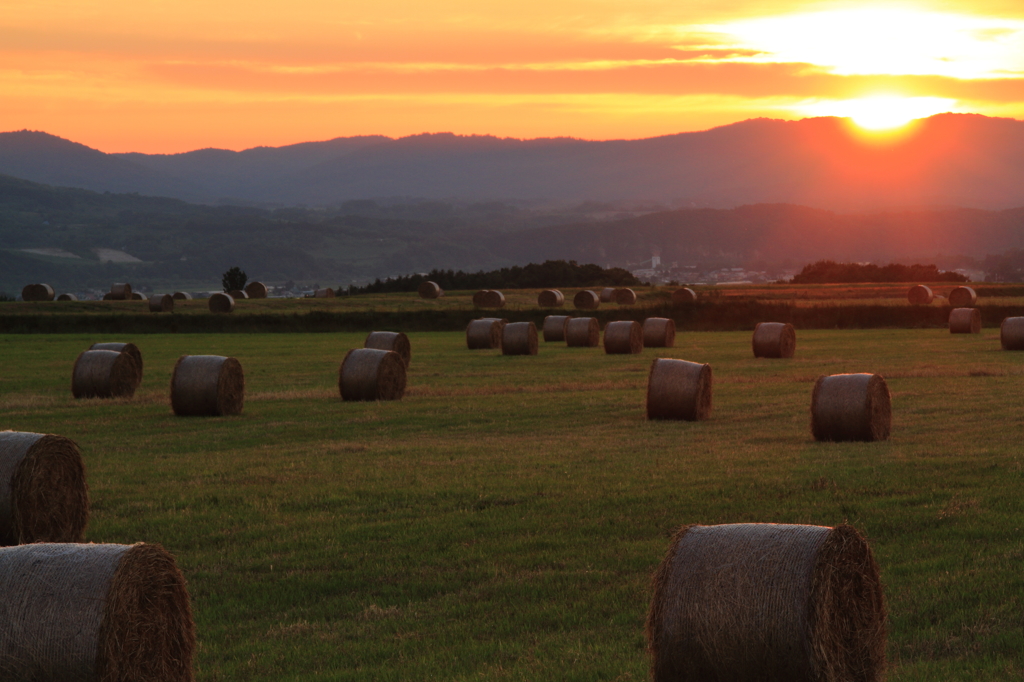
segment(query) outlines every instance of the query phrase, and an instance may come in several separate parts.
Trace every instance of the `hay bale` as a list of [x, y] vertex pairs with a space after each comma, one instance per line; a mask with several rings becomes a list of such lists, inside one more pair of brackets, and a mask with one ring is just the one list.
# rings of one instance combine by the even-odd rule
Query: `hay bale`
[[96, 397], [100, 398], [131, 397], [141, 382], [141, 369], [131, 354], [110, 350], [84, 350], [77, 358], [74, 364], [71, 389], [75, 399]]
[[501, 346], [503, 355], [538, 355], [538, 336], [535, 324], [531, 322], [517, 322], [504, 325], [502, 329]]
[[22, 300], [27, 302], [40, 301], [54, 301], [54, 290], [49, 284], [29, 284], [22, 289]]
[[326, 288], [322, 289], [317, 289], [314, 291], [313, 298], [332, 298], [336, 297], [335, 291], [330, 288]]
[[587, 317], [580, 318], [572, 318], [568, 320], [565, 330], [565, 340], [568, 347], [597, 347], [600, 343], [600, 326], [597, 318]]
[[89, 350], [106, 350], [130, 354], [138, 366], [138, 378], [140, 383], [144, 373], [144, 365], [141, 351], [135, 343], [125, 342], [102, 342], [100, 343], [95, 343], [90, 346]]
[[958, 286], [951, 291], [948, 297], [949, 304], [955, 308], [964, 308], [976, 305], [977, 301], [977, 294], [973, 288], [965, 286]]
[[436, 299], [443, 296], [443, 291], [435, 282], [429, 281], [425, 281], [420, 284], [418, 288], [418, 293], [421, 298], [428, 299]]
[[697, 296], [696, 292], [689, 288], [682, 288], [675, 290], [672, 294], [672, 303], [675, 305], [683, 305], [695, 303], [697, 299]]
[[179, 358], [173, 370], [171, 382], [171, 404], [173, 412], [179, 416], [220, 416], [241, 414], [244, 405], [245, 383], [242, 366], [236, 358], [210, 355], [186, 355]]
[[948, 322], [950, 334], [964, 333], [967, 334], [975, 334], [980, 333], [982, 326], [980, 309], [974, 308], [961, 307], [952, 309], [950, 313]]
[[597, 293], [589, 290], [585, 290], [577, 293], [573, 299], [575, 309], [588, 310], [596, 310], [600, 304], [600, 298]]
[[629, 288], [619, 288], [614, 290], [613, 298], [615, 303], [622, 305], [631, 305], [636, 303], [637, 297], [635, 292]]
[[1024, 350], [1024, 317], [1006, 317], [1002, 322], [1000, 328], [1000, 339], [1001, 345], [1004, 350]]
[[600, 303], [611, 303], [614, 299], [616, 289], [612, 287], [606, 287], [601, 289], [599, 296]]
[[190, 293], [186, 292], [177, 291], [173, 293], [172, 298], [177, 301], [188, 301], [193, 299]]
[[569, 316], [553, 315], [549, 315], [544, 318], [542, 329], [543, 337], [545, 342], [564, 342], [566, 339], [566, 330], [568, 322], [571, 318]]
[[339, 371], [339, 390], [344, 401], [401, 400], [406, 386], [406, 364], [397, 352], [373, 348], [351, 349], [345, 357]]
[[690, 362], [676, 359], [656, 358], [652, 363], [649, 374], [646, 401], [648, 419], [663, 419], [697, 421], [708, 419], [712, 409], [713, 376], [710, 365]]
[[932, 303], [935, 297], [931, 288], [925, 285], [915, 285], [908, 290], [908, 300], [911, 305], [927, 305]]
[[108, 292], [103, 295], [102, 300], [106, 301], [115, 300], [119, 300], [114, 298], [113, 294], [112, 294]]
[[248, 298], [255, 299], [262, 299], [267, 298], [268, 292], [267, 286], [261, 282], [257, 281], [249, 282], [245, 287], [244, 290]]
[[811, 428], [814, 439], [818, 441], [874, 441], [885, 440], [889, 437], [891, 422], [891, 398], [886, 382], [880, 374], [843, 374], [819, 377], [814, 386], [811, 403]]
[[481, 318], [470, 322], [466, 330], [467, 348], [472, 349], [492, 349], [501, 347], [502, 329], [509, 322], [505, 319], [497, 318]]
[[7, 431], [0, 433], [0, 546], [45, 542], [81, 542], [89, 515], [89, 503], [84, 464], [79, 450], [74, 441], [57, 435]]
[[245, 299], [249, 299], [248, 295], [245, 291], [240, 289], [230, 291], [226, 293], [236, 300]]
[[604, 333], [604, 346], [606, 354], [637, 354], [642, 352], [644, 347], [643, 340], [643, 332], [640, 323], [632, 320], [628, 321], [615, 321], [607, 323]]
[[473, 306], [483, 308], [500, 308], [504, 307], [506, 301], [502, 292], [495, 290], [480, 290], [473, 295]]
[[375, 332], [370, 333], [366, 338], [363, 347], [396, 352], [401, 357], [406, 368], [409, 367], [411, 360], [411, 345], [408, 338], [404, 333], [398, 332]]
[[752, 339], [753, 354], [757, 358], [792, 358], [795, 350], [796, 338], [794, 327], [788, 323], [764, 322], [756, 324]]
[[208, 302], [208, 306], [211, 313], [229, 313], [233, 312], [235, 305], [234, 298], [225, 293], [219, 292], [212, 294]]
[[674, 320], [667, 318], [660, 318], [654, 317], [645, 319], [642, 325], [642, 334], [644, 347], [673, 347], [676, 333]]
[[156, 294], [151, 296], [148, 303], [150, 312], [172, 312], [174, 307], [174, 298], [169, 294]]
[[132, 292], [131, 300], [136, 301], [146, 301], [148, 300], [142, 293], [138, 292]]
[[78, 301], [78, 297], [74, 294], [68, 293], [63, 293], [58, 295], [56, 299], [58, 301]]
[[564, 304], [564, 296], [561, 291], [548, 289], [540, 292], [538, 296], [538, 306], [547, 308], [558, 307], [562, 307]]
[[132, 294], [132, 287], [130, 283], [115, 283], [111, 285], [110, 295], [111, 299], [109, 300], [131, 300]]
[[653, 593], [646, 626], [652, 678], [655, 682], [719, 680], [733, 682], [876, 682], [885, 678], [886, 610], [878, 566], [864, 537], [848, 524], [834, 527], [748, 523], [710, 526], [692, 525], [680, 528], [652, 579]]
[[0, 549], [0, 648], [0, 669], [4, 680], [19, 681], [95, 680], [101, 682], [193, 682], [192, 662], [195, 649], [195, 629], [186, 583], [172, 556], [159, 545], [139, 543], [135, 545], [47, 543]]

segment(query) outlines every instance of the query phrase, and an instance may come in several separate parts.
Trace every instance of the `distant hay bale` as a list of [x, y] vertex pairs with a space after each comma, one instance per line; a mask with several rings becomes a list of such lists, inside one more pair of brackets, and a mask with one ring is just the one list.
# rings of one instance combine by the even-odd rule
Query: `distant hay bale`
[[95, 680], [99, 682], [192, 682], [195, 629], [186, 583], [172, 556], [159, 545], [141, 543], [132, 545], [43, 543], [0, 549], [0, 648], [0, 668], [4, 680]]
[[58, 301], [78, 301], [78, 297], [74, 294], [68, 293], [63, 293], [58, 295], [56, 299]]
[[756, 324], [752, 339], [753, 354], [757, 358], [792, 358], [795, 352], [796, 338], [794, 327], [790, 323], [763, 322]]
[[954, 308], [964, 308], [976, 305], [977, 301], [977, 294], [973, 288], [965, 286], [958, 286], [951, 291], [948, 297], [949, 304]]
[[540, 292], [538, 296], [538, 306], [546, 308], [561, 307], [564, 305], [564, 296], [562, 292], [558, 290], [549, 289]]
[[935, 297], [931, 288], [925, 285], [914, 285], [908, 292], [908, 300], [911, 305], [927, 305], [932, 303]]
[[395, 352], [401, 357], [406, 368], [409, 367], [411, 360], [411, 345], [406, 334], [400, 332], [374, 331], [367, 336], [364, 342], [364, 347]]
[[187, 301], [193, 298], [190, 293], [186, 292], [176, 291], [172, 296], [175, 300], [182, 301]]
[[885, 380], [880, 374], [843, 374], [819, 377], [814, 386], [811, 403], [811, 428], [814, 439], [818, 441], [880, 441], [889, 438], [891, 423], [891, 399]]
[[481, 318], [470, 322], [466, 330], [467, 349], [493, 349], [501, 347], [502, 329], [508, 323], [507, 319], [497, 318]]
[[545, 342], [564, 342], [566, 339], [566, 331], [568, 322], [571, 318], [569, 316], [555, 315], [549, 315], [544, 318], [542, 329], [543, 337]]
[[602, 288], [599, 294], [599, 299], [601, 303], [609, 303], [613, 301], [616, 289], [612, 287], [606, 287]]
[[115, 283], [111, 285], [110, 295], [112, 300], [131, 300], [132, 292], [132, 287], [130, 283]]
[[443, 292], [439, 285], [431, 281], [423, 281], [418, 288], [418, 293], [421, 298], [428, 299], [436, 299], [442, 296]]
[[538, 336], [535, 324], [531, 322], [517, 322], [504, 325], [502, 329], [501, 346], [503, 355], [538, 355]]
[[644, 347], [643, 340], [643, 332], [640, 323], [632, 320], [628, 321], [615, 321], [607, 323], [604, 332], [604, 346], [606, 354], [637, 354], [642, 352]]
[[133, 291], [131, 295], [131, 300], [136, 301], [146, 301], [148, 300], [141, 292]]
[[651, 317], [653, 318], [646, 318], [642, 324], [643, 342], [644, 347], [674, 347], [674, 343], [676, 332], [674, 320], [666, 318]]
[[565, 340], [568, 347], [597, 347], [600, 343], [600, 326], [597, 318], [587, 317], [580, 318], [572, 318], [568, 320], [565, 330]]
[[719, 680], [733, 682], [879, 682], [885, 676], [886, 610], [878, 565], [866, 540], [851, 526], [826, 527], [777, 524], [744, 523], [712, 526], [690, 525], [678, 530], [652, 580], [653, 592], [646, 628], [651, 665], [651, 678], [654, 682]]
[[235, 302], [233, 297], [225, 293], [220, 292], [212, 294], [208, 302], [208, 306], [211, 313], [229, 313], [233, 312], [235, 306]]
[[1000, 328], [1000, 341], [1003, 349], [1013, 351], [1020, 350], [1024, 350], [1024, 317], [1006, 317], [1002, 322]]
[[632, 305], [636, 303], [637, 297], [635, 292], [629, 288], [619, 288], [614, 290], [613, 298], [614, 302], [620, 305]]
[[332, 298], [336, 297], [335, 290], [328, 287], [323, 289], [315, 289], [313, 296], [315, 298]]
[[241, 299], [248, 299], [249, 297], [245, 290], [237, 289], [227, 292], [231, 297], [237, 301]]
[[693, 304], [697, 299], [697, 295], [695, 291], [689, 288], [682, 288], [675, 290], [672, 294], [672, 303], [675, 305]]
[[244, 289], [248, 297], [252, 299], [262, 299], [267, 298], [268, 292], [268, 287], [263, 283], [258, 281], [254, 281], [247, 284]]
[[86, 350], [79, 354], [73, 366], [72, 393], [74, 398], [131, 398], [141, 381], [141, 369], [131, 354], [108, 350]]
[[52, 287], [47, 284], [29, 284], [22, 289], [22, 300], [27, 302], [42, 301], [53, 301], [55, 293]]
[[174, 298], [169, 294], [155, 294], [149, 298], [149, 308], [150, 312], [172, 312], [174, 307]]
[[[23, 432], [1, 431], [0, 436], [0, 546], [45, 542], [81, 542], [89, 516], [89, 502], [85, 471], [81, 454], [75, 442], [62, 436]], [[0, 657], [0, 670], [4, 666]]]
[[504, 307], [506, 301], [502, 292], [495, 290], [480, 290], [473, 295], [473, 306], [483, 308], [494, 308], [499, 309]]
[[597, 293], [589, 290], [585, 290], [577, 293], [573, 299], [575, 309], [588, 310], [596, 310], [599, 306], [600, 302], [600, 298]]
[[400, 400], [404, 394], [406, 383], [406, 366], [400, 355], [396, 352], [371, 348], [351, 349], [345, 357], [339, 371], [339, 390], [344, 401]]
[[141, 381], [144, 371], [143, 357], [139, 348], [136, 344], [128, 342], [102, 342], [100, 343], [95, 343], [90, 346], [89, 350], [105, 350], [126, 353], [132, 356], [138, 367], [139, 380]]
[[173, 412], [179, 416], [220, 416], [241, 414], [244, 405], [245, 385], [243, 369], [238, 360], [232, 357], [208, 355], [186, 355], [179, 358], [173, 370], [171, 382], [171, 404]]
[[116, 300], [112, 294], [108, 292], [103, 295], [102, 300], [106, 301], [115, 300]]
[[982, 327], [981, 314], [979, 308], [970, 308], [963, 307], [951, 309], [949, 317], [949, 330], [951, 334], [975, 334], [980, 333]]
[[649, 374], [646, 401], [648, 419], [662, 419], [696, 421], [705, 420], [710, 416], [712, 408], [713, 376], [710, 365], [690, 362], [676, 359], [656, 358], [652, 363]]

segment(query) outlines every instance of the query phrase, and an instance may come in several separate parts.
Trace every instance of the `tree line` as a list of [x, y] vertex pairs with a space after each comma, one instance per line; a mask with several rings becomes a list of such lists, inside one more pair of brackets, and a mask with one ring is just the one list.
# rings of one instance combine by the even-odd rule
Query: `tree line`
[[873, 264], [839, 263], [829, 260], [821, 260], [807, 265], [789, 281], [797, 284], [828, 283], [918, 282], [965, 282], [969, 279], [964, 275], [951, 271], [940, 271], [936, 265], [907, 265], [894, 263], [883, 266]]

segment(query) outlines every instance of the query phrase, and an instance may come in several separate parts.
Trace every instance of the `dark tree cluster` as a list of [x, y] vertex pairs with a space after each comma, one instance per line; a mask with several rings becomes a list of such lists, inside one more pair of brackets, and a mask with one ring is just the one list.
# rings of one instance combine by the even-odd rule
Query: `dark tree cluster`
[[873, 264], [839, 263], [829, 260], [822, 260], [805, 266], [802, 271], [792, 278], [790, 282], [798, 284], [830, 283], [921, 282], [965, 282], [969, 279], [962, 274], [950, 271], [940, 271], [936, 265], [907, 265], [895, 263], [883, 266]]

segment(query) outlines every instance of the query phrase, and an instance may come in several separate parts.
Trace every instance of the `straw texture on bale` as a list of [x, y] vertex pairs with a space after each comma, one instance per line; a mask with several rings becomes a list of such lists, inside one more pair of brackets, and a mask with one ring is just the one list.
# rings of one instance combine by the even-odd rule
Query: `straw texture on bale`
[[599, 294], [599, 298], [600, 302], [605, 303], [609, 303], [613, 301], [616, 289], [612, 287], [606, 287], [601, 290]]
[[149, 298], [149, 308], [150, 312], [172, 312], [174, 307], [174, 298], [169, 294], [155, 294]]
[[130, 283], [115, 283], [111, 285], [110, 296], [111, 294], [111, 300], [131, 300], [132, 294], [132, 287]]
[[173, 293], [173, 298], [176, 300], [184, 300], [182, 301], [192, 300], [191, 293], [178, 291]]
[[314, 290], [313, 298], [331, 298], [336, 297], [335, 291], [329, 287], [327, 288]]
[[948, 298], [949, 304], [955, 308], [961, 308], [973, 306], [977, 303], [977, 294], [973, 288], [965, 286], [958, 286], [951, 291]]
[[574, 297], [573, 301], [575, 309], [588, 310], [594, 310], [598, 308], [600, 303], [600, 298], [598, 294], [589, 290], [584, 290], [577, 293]]
[[38, 542], [81, 542], [89, 516], [89, 501], [85, 470], [80, 451], [74, 442], [62, 436], [23, 432], [3, 431], [0, 435], [0, 545], [5, 546]]
[[411, 345], [406, 334], [400, 332], [376, 331], [370, 333], [366, 338], [364, 344], [364, 348], [371, 348], [396, 352], [401, 357], [406, 368], [408, 368], [411, 361]]
[[925, 305], [930, 304], [934, 301], [935, 296], [931, 288], [925, 285], [916, 285], [908, 290], [908, 300], [911, 305]]
[[562, 307], [564, 304], [564, 296], [562, 292], [558, 290], [553, 290], [552, 289], [541, 291], [538, 295], [538, 306], [547, 308], [558, 307]]
[[652, 580], [653, 593], [646, 626], [652, 678], [655, 682], [880, 682], [885, 676], [886, 610], [878, 566], [866, 540], [851, 526], [828, 527], [747, 523], [711, 526], [689, 525], [678, 530]]
[[752, 338], [753, 355], [758, 358], [792, 358], [795, 351], [796, 339], [795, 330], [790, 323], [763, 322], [756, 325]]
[[681, 288], [674, 291], [672, 295], [672, 304], [687, 304], [694, 303], [697, 298], [696, 292], [689, 288]]
[[1000, 327], [1000, 339], [1001, 345], [1004, 350], [1024, 350], [1024, 317], [1008, 317], [1003, 320]]
[[72, 393], [74, 398], [101, 398], [132, 397], [141, 382], [142, 373], [139, 365], [130, 354], [111, 350], [86, 350], [79, 354], [73, 366]]
[[254, 281], [247, 284], [244, 289], [248, 297], [254, 299], [262, 299], [267, 298], [268, 292], [268, 287], [263, 283], [258, 281]]
[[642, 352], [644, 347], [643, 340], [643, 332], [640, 323], [633, 321], [614, 321], [607, 324], [604, 331], [604, 346], [606, 354], [637, 354]]
[[652, 363], [649, 374], [646, 401], [648, 419], [664, 419], [694, 421], [706, 420], [710, 415], [712, 410], [713, 377], [710, 365], [690, 362], [684, 360], [657, 358]]
[[236, 358], [210, 355], [186, 355], [179, 358], [173, 370], [171, 384], [171, 403], [173, 412], [179, 416], [220, 416], [241, 414], [244, 404], [245, 382], [242, 366]]
[[249, 297], [247, 293], [243, 290], [238, 289], [227, 292], [233, 299], [237, 300], [244, 299], [248, 299]]
[[542, 328], [543, 337], [545, 342], [565, 342], [568, 322], [571, 318], [569, 316], [555, 315], [549, 315], [544, 318]]
[[185, 581], [172, 556], [159, 545], [141, 543], [134, 545], [46, 543], [0, 549], [0, 643], [0, 679], [15, 681], [120, 682], [193, 682], [194, 676], [192, 661], [195, 648], [195, 628]]
[[844, 374], [819, 377], [813, 389], [811, 404], [811, 428], [814, 439], [818, 441], [880, 441], [889, 438], [891, 423], [891, 397], [884, 378], [877, 374]]
[[406, 383], [406, 366], [402, 359], [396, 352], [371, 348], [349, 350], [339, 370], [339, 388], [343, 401], [400, 400], [404, 394]]
[[428, 299], [436, 299], [443, 295], [443, 292], [439, 285], [431, 281], [425, 281], [420, 284], [418, 288], [418, 293], [421, 298]]
[[503, 355], [538, 355], [538, 336], [535, 324], [531, 322], [516, 322], [504, 325], [502, 329], [501, 346]]
[[660, 318], [654, 317], [645, 319], [642, 325], [644, 347], [673, 347], [676, 333], [674, 320], [667, 318]]
[[472, 349], [490, 349], [501, 348], [502, 327], [509, 322], [501, 318], [480, 318], [469, 323], [466, 330], [467, 348]]
[[597, 318], [587, 317], [573, 318], [568, 320], [565, 330], [565, 340], [568, 347], [597, 347], [600, 343], [600, 326]]
[[635, 292], [629, 288], [619, 288], [614, 291], [613, 298], [616, 303], [620, 305], [631, 305], [636, 303], [637, 297]]
[[29, 284], [22, 289], [22, 299], [27, 302], [38, 301], [53, 301], [55, 292], [51, 286], [47, 284]]
[[131, 355], [138, 365], [139, 378], [141, 382], [144, 370], [142, 354], [138, 346], [133, 343], [117, 342], [102, 342], [100, 343], [95, 343], [90, 346], [89, 350], [107, 350], [125, 353]]
[[130, 300], [137, 301], [147, 301], [146, 297], [141, 293], [136, 291], [131, 294]]
[[980, 309], [975, 308], [961, 307], [952, 309], [949, 316], [949, 330], [951, 334], [975, 334], [980, 333], [982, 326]]
[[78, 297], [74, 294], [68, 293], [64, 293], [57, 296], [56, 301], [78, 301]]
[[480, 290], [473, 295], [473, 303], [475, 307], [488, 308], [500, 308], [504, 307], [506, 301], [502, 292], [495, 290]]
[[211, 295], [208, 304], [210, 312], [215, 313], [229, 313], [233, 312], [235, 305], [235, 299], [228, 294], [219, 292]]

